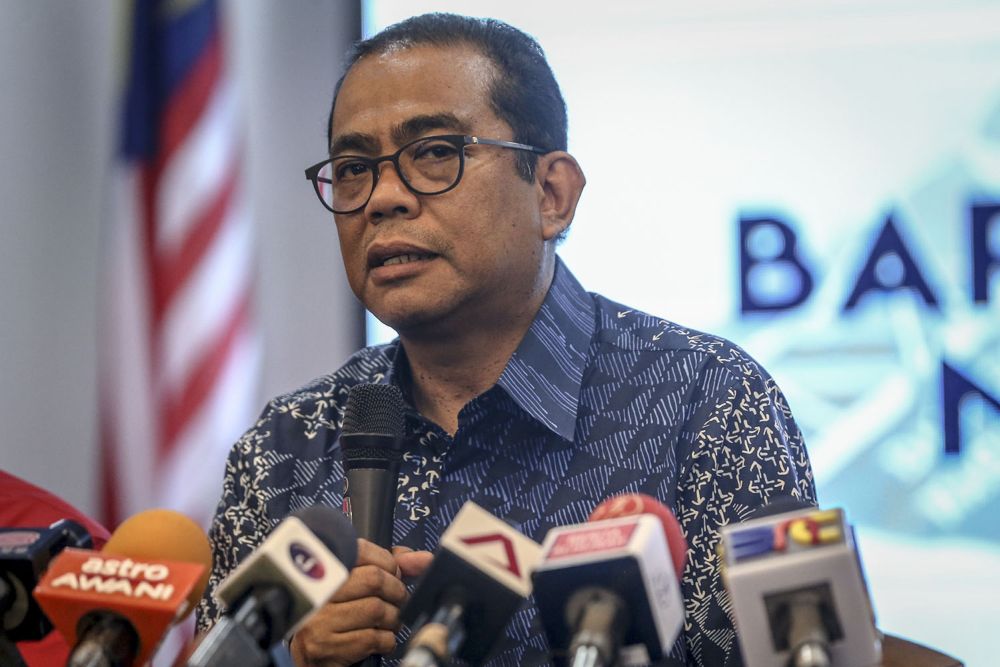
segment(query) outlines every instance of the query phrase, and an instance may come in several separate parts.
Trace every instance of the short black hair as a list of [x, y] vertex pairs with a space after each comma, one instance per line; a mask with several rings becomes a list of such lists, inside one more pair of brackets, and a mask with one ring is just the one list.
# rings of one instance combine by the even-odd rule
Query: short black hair
[[[476, 49], [495, 64], [497, 73], [490, 87], [490, 104], [497, 116], [512, 127], [514, 141], [539, 147], [549, 151], [567, 149], [567, 116], [565, 102], [542, 48], [534, 38], [502, 21], [489, 18], [476, 18], [444, 13], [430, 13], [409, 18], [393, 25], [370, 38], [356, 43], [348, 54], [344, 72], [336, 85], [327, 126], [329, 146], [334, 108], [343, 82], [353, 65], [366, 56], [384, 54], [394, 49], [422, 45], [445, 47], [466, 45]], [[519, 174], [527, 181], [533, 180], [537, 155], [527, 151], [517, 151], [516, 163]]]

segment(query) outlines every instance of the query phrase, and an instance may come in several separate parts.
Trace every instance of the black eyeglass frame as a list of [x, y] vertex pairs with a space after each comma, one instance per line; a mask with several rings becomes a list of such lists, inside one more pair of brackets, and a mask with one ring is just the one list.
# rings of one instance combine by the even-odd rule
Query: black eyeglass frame
[[[490, 139], [469, 135], [432, 135], [418, 138], [404, 145], [393, 154], [372, 158], [355, 155], [340, 155], [333, 158], [329, 158], [309, 167], [305, 171], [306, 178], [313, 183], [314, 189], [323, 206], [335, 214], [341, 215], [355, 213], [365, 208], [376, 188], [380, 174], [379, 164], [386, 161], [392, 162], [400, 179], [411, 192], [420, 195], [439, 195], [454, 189], [461, 181], [464, 171], [465, 154], [464, 147], [471, 145], [487, 145], [542, 154], [546, 154], [552, 151], [529, 145], [505, 140]], [[449, 142], [458, 149], [459, 167], [454, 182], [445, 188], [427, 192], [419, 190], [410, 183], [400, 168], [399, 159], [404, 151], [415, 144], [430, 140], [437, 140]], [[350, 158], [365, 164], [372, 170], [372, 184], [369, 194], [362, 204], [349, 210], [337, 211], [325, 200], [320, 189], [320, 181], [333, 185], [329, 179], [320, 179], [319, 173], [322, 168], [335, 160], [341, 160]]]

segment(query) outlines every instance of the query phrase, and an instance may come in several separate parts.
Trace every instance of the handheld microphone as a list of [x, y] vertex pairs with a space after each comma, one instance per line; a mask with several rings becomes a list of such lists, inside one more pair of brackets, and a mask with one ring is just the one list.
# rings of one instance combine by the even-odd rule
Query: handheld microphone
[[357, 540], [355, 531], [345, 516], [335, 509], [317, 505], [297, 511], [282, 521], [261, 545], [220, 584], [215, 594], [228, 606], [227, 611], [200, 643], [187, 662], [188, 667], [222, 667], [232, 665], [243, 667], [265, 667], [271, 664], [268, 652], [273, 645], [293, 632], [334, 595], [346, 580], [357, 559]]
[[11, 642], [40, 640], [52, 630], [52, 625], [41, 609], [31, 593], [54, 558], [67, 547], [80, 548], [90, 548], [93, 544], [91, 537], [83, 526], [74, 521], [63, 519], [46, 528], [22, 528], [0, 529], [0, 616], [2, 620], [2, 635]]
[[396, 385], [362, 384], [352, 387], [348, 395], [340, 439], [347, 485], [344, 502], [344, 511], [350, 517], [358, 536], [386, 549], [391, 546], [404, 427], [402, 395]]
[[469, 500], [443, 535], [431, 565], [421, 578], [412, 596], [400, 611], [400, 620], [415, 629], [400, 667], [425, 667], [444, 664], [458, 658], [479, 665], [490, 652], [510, 618], [531, 592], [530, 574], [542, 555], [539, 545]]
[[551, 529], [543, 542], [543, 560], [533, 575], [536, 602], [553, 657], [578, 667], [606, 667], [616, 664], [645, 664], [662, 659], [670, 649], [682, 626], [684, 609], [678, 580], [682, 571], [687, 548], [681, 529], [670, 510], [651, 497], [641, 494], [631, 494], [605, 500], [593, 512], [588, 523]]
[[207, 583], [211, 561], [210, 547], [202, 529], [188, 517], [170, 510], [154, 509], [134, 515], [118, 527], [100, 552], [91, 550], [67, 549], [54, 560], [34, 593], [36, 600], [73, 648], [67, 663], [68, 667], [118, 667], [147, 663], [168, 629], [193, 610]]
[[865, 667], [881, 664], [881, 643], [852, 530], [840, 509], [820, 511], [795, 500], [796, 509], [775, 503], [780, 513], [774, 516], [771, 506], [764, 506], [752, 520], [723, 527], [719, 548], [723, 566], [723, 577], [731, 598], [744, 661], [748, 667]]
[[[348, 395], [340, 438], [347, 486], [344, 497], [344, 512], [349, 516], [358, 536], [386, 549], [391, 546], [404, 427], [402, 395], [396, 385], [360, 384], [351, 388]], [[352, 667], [377, 667], [381, 662], [379, 657], [372, 655]]]

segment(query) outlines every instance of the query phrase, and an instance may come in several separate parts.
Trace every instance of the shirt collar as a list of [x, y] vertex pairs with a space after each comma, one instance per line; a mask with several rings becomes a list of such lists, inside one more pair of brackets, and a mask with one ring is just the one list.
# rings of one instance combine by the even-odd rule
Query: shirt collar
[[523, 410], [562, 438], [572, 442], [574, 437], [579, 399], [589, 346], [595, 329], [595, 316], [593, 300], [557, 256], [553, 280], [545, 299], [527, 333], [503, 371], [498, 383]]
[[406, 402], [410, 402], [409, 368], [404, 348], [397, 337], [384, 346], [385, 353], [390, 362], [388, 367], [384, 374], [376, 380], [376, 384], [394, 384], [402, 391]]

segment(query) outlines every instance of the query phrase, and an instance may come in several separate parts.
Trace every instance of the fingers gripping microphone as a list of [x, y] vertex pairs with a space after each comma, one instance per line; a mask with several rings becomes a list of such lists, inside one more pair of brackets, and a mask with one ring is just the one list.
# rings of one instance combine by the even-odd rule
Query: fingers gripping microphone
[[335, 509], [317, 505], [296, 512], [281, 522], [262, 544], [221, 583], [216, 594], [228, 607], [226, 614], [204, 638], [187, 662], [188, 667], [226, 667], [233, 664], [242, 667], [264, 667], [271, 664], [268, 652], [273, 645], [293, 632], [334, 595], [346, 580], [357, 558], [357, 540], [355, 531], [344, 515]]
[[840, 509], [820, 511], [799, 501], [763, 507], [751, 521], [722, 527], [720, 546], [724, 580], [731, 598], [745, 664], [749, 667], [863, 667], [881, 664], [881, 644], [852, 530]]
[[447, 664], [456, 658], [480, 665], [491, 651], [510, 618], [531, 592], [530, 574], [542, 555], [539, 545], [470, 501], [464, 505], [443, 535], [432, 563], [419, 582], [413, 595], [400, 612], [400, 619], [414, 629], [401, 667], [426, 667]]
[[207, 583], [211, 562], [210, 547], [203, 531], [195, 522], [180, 513], [159, 509], [142, 512], [124, 521], [111, 536], [102, 551], [67, 549], [54, 560], [33, 595], [60, 632], [74, 648], [67, 662], [70, 667], [116, 667], [147, 663], [169, 628], [193, 610]]
[[384, 548], [391, 546], [404, 425], [402, 395], [395, 385], [363, 384], [352, 388], [348, 394], [340, 440], [347, 483], [344, 504], [345, 513], [350, 517], [359, 537], [366, 539]]
[[533, 575], [535, 596], [541, 618], [554, 659], [579, 667], [606, 667], [616, 664], [643, 664], [660, 660], [669, 650], [682, 626], [684, 611], [678, 580], [686, 557], [686, 542], [673, 514], [651, 496], [630, 494], [607, 500], [597, 507], [586, 524], [556, 528], [549, 531], [543, 544], [543, 560]]

